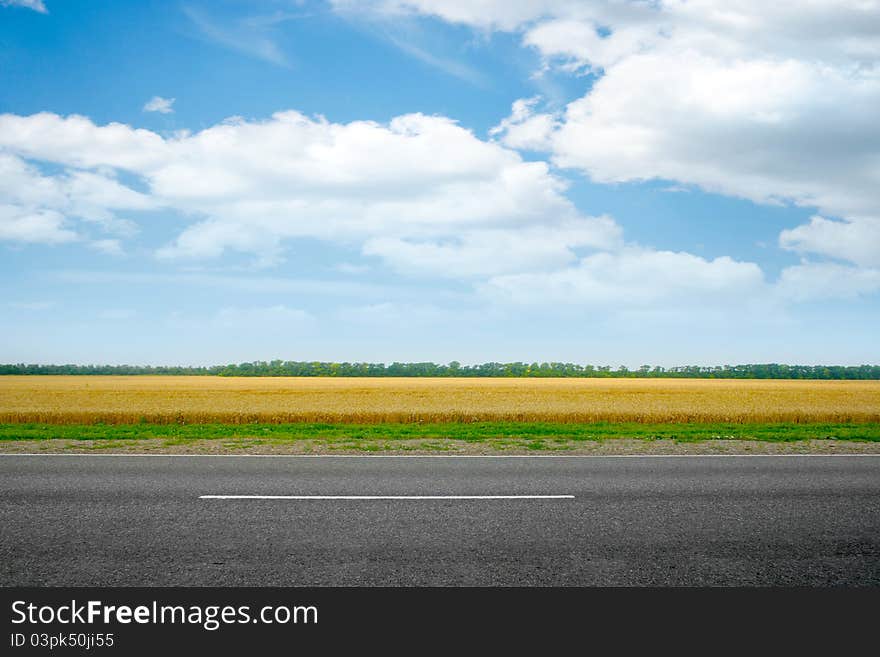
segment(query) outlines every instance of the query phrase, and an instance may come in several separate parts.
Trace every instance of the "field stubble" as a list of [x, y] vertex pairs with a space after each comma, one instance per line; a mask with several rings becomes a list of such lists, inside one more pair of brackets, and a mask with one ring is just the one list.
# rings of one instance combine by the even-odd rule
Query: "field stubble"
[[324, 423], [554, 422], [561, 423], [622, 422], [655, 423], [748, 423], [771, 422], [810, 423], [819, 422], [880, 423], [880, 381], [715, 380], [695, 379], [556, 379], [275, 378], [237, 378], [170, 376], [0, 376], [0, 423], [103, 424], [163, 424]]

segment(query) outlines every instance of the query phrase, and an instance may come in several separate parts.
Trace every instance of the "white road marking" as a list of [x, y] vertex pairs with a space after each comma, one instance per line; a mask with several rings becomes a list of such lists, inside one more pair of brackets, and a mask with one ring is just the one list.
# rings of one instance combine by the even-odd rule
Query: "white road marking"
[[201, 495], [198, 499], [227, 500], [534, 500], [557, 499], [574, 499], [574, 495]]

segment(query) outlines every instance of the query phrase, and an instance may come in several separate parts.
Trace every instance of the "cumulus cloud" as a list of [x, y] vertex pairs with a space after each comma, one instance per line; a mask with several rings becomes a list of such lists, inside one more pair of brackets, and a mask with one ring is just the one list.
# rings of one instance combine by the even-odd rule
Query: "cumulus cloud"
[[[376, 257], [401, 274], [468, 281], [503, 302], [565, 298], [565, 303], [588, 304], [614, 298], [623, 306], [693, 288], [719, 292], [736, 289], [761, 274], [756, 265], [721, 259], [708, 261], [686, 254], [670, 254], [627, 245], [620, 227], [610, 216], [586, 217], [565, 197], [566, 185], [544, 162], [527, 161], [502, 143], [482, 140], [448, 118], [415, 114], [399, 116], [386, 123], [362, 121], [340, 124], [287, 110], [262, 121], [229, 120], [196, 133], [167, 136], [118, 124], [99, 126], [85, 118], [40, 114], [27, 117], [0, 115], [0, 149], [8, 170], [31, 177], [29, 183], [11, 185], [1, 191], [18, 204], [53, 209], [44, 220], [44, 239], [70, 239], [64, 213], [76, 213], [93, 221], [112, 218], [119, 208], [167, 208], [188, 219], [188, 225], [157, 253], [163, 259], [216, 258], [231, 250], [252, 254], [263, 264], [278, 262], [288, 240], [317, 239], [360, 249], [365, 256]], [[531, 117], [532, 103], [517, 106], [503, 133]], [[44, 175], [25, 160], [54, 162], [64, 168], [57, 176]], [[123, 251], [118, 240], [91, 240], [90, 247], [115, 255]], [[119, 183], [121, 172], [138, 177], [146, 192], [138, 192]]]
[[[199, 132], [164, 136], [118, 124], [99, 126], [85, 118], [40, 114], [27, 117], [0, 115], [0, 239], [52, 243], [79, 240], [104, 253], [118, 255], [124, 251], [118, 238], [87, 239], [75, 229], [83, 221], [122, 232], [116, 212], [165, 207], [188, 219], [189, 224], [157, 253], [164, 259], [216, 258], [231, 250], [254, 254], [264, 265], [278, 261], [286, 241], [301, 238], [318, 239], [360, 249], [365, 256], [377, 257], [402, 274], [469, 281], [482, 295], [503, 303], [639, 306], [643, 304], [774, 296], [757, 265], [724, 258], [708, 260], [690, 254], [659, 251], [626, 243], [621, 227], [612, 218], [583, 216], [565, 196], [566, 184], [543, 162], [527, 162], [514, 150], [496, 141], [484, 141], [447, 118], [417, 114], [400, 116], [387, 123], [357, 121], [341, 125], [288, 110], [263, 121], [229, 120]], [[838, 240], [813, 235], [818, 229], [839, 228], [844, 223], [816, 218], [813, 233], [795, 230], [782, 241], [787, 248], [818, 253], [831, 253], [866, 264], [873, 262], [870, 235], [854, 234]], [[500, 136], [532, 116], [533, 102], [514, 107], [511, 120], [495, 133]], [[138, 177], [145, 191], [137, 191], [119, 182], [121, 174]], [[39, 170], [34, 162], [51, 162], [62, 168], [52, 176]], [[809, 293], [783, 294], [779, 298], [802, 299]], [[867, 283], [858, 288], [859, 295], [873, 289]]]
[[558, 117], [535, 112], [535, 99], [518, 100], [511, 115], [492, 131], [509, 148], [547, 151], [557, 166], [579, 170], [595, 182], [610, 183], [665, 179], [763, 203], [794, 203], [838, 219], [817, 218], [780, 234], [780, 245], [787, 249], [846, 260], [863, 267], [877, 266], [880, 243], [880, 124], [875, 116], [880, 105], [880, 0], [832, 0], [764, 2], [753, 0], [661, 0], [657, 2], [542, 0], [467, 2], [439, 0], [376, 0], [366, 5], [371, 11], [394, 15], [420, 14], [485, 30], [519, 32], [523, 44], [538, 51], [545, 65], [593, 75], [588, 90]]
[[834, 221], [818, 216], [813, 216], [809, 223], [781, 233], [779, 242], [784, 248], [798, 252], [819, 254], [849, 261], [867, 267], [880, 267], [880, 219], [866, 218], [856, 221]]
[[540, 102], [540, 97], [536, 96], [528, 99], [518, 99], [512, 105], [511, 114], [489, 130], [490, 136], [496, 137], [506, 146], [510, 148], [525, 150], [545, 151], [550, 149], [552, 145], [551, 137], [558, 126], [557, 118], [547, 113], [535, 113], [534, 108]]
[[745, 61], [726, 63], [693, 52], [631, 56], [599, 80], [588, 95], [568, 105], [562, 126], [553, 136], [552, 154], [558, 165], [580, 169], [598, 182], [618, 182], [663, 178], [698, 185], [707, 190], [763, 202], [789, 201], [834, 215], [857, 219], [872, 215], [880, 205], [880, 171], [874, 163], [880, 148], [880, 129], [869, 108], [880, 106], [880, 74], [874, 71], [856, 75], [797, 61]]
[[148, 112], [156, 112], [164, 114], [172, 113], [174, 112], [173, 105], [176, 99], [172, 98], [169, 99], [158, 96], [154, 96], [143, 106], [143, 111]]
[[82, 231], [77, 229], [77, 222], [91, 223], [103, 231], [120, 235], [130, 235], [137, 231], [132, 222], [118, 216], [116, 212], [128, 210], [145, 210], [155, 206], [152, 199], [119, 183], [111, 171], [66, 170], [56, 175], [44, 175], [36, 166], [0, 148], [0, 203], [3, 227], [0, 231], [0, 240], [35, 243], [57, 243], [80, 240]]
[[95, 169], [102, 167], [133, 171], [149, 170], [168, 160], [171, 154], [168, 142], [156, 133], [143, 129], [135, 129], [121, 123], [112, 123], [98, 127], [86, 117], [75, 115], [64, 117], [48, 112], [42, 112], [28, 116], [10, 114], [0, 114], [0, 149], [9, 153], [14, 153], [23, 158], [47, 161], [69, 167], [81, 169]]
[[490, 298], [525, 305], [565, 305], [574, 304], [611, 307], [627, 307], [676, 303], [693, 306], [708, 302], [728, 304], [746, 301], [751, 297], [763, 296], [765, 292], [764, 274], [756, 264], [736, 261], [726, 256], [709, 260], [687, 253], [654, 250], [636, 247], [627, 247], [617, 252], [589, 255], [572, 267], [546, 272], [515, 274], [492, 277], [479, 289]]
[[[386, 124], [365, 121], [337, 124], [288, 110], [263, 121], [230, 120], [198, 132], [167, 137], [117, 124], [98, 126], [83, 117], [39, 114], [28, 117], [0, 115], [0, 154], [24, 167], [24, 158], [53, 162], [68, 168], [63, 176], [39, 180], [47, 190], [33, 193], [41, 198], [71, 188], [80, 214], [100, 219], [100, 208], [168, 207], [197, 220], [158, 252], [162, 258], [215, 258], [230, 250], [254, 254], [267, 263], [279, 258], [284, 241], [307, 237], [363, 247], [368, 254], [381, 256], [405, 270], [408, 258], [388, 247], [396, 243], [447, 254], [446, 266], [466, 271], [463, 261], [481, 257], [493, 240], [507, 247], [503, 269], [530, 268], [539, 261], [566, 263], [575, 247], [604, 248], [618, 238], [619, 228], [609, 219], [583, 217], [565, 196], [565, 182], [553, 175], [545, 162], [526, 162], [518, 153], [495, 142], [482, 140], [448, 118], [413, 114], [396, 117]], [[121, 186], [111, 176], [117, 170], [140, 176], [148, 195]], [[457, 251], [436, 246], [463, 239], [466, 244]], [[443, 268], [442, 258], [433, 257], [431, 268]], [[495, 246], [495, 260], [503, 259], [499, 246]], [[425, 269], [410, 259], [414, 269]], [[61, 209], [61, 200], [49, 205]]]
[[388, 16], [423, 15], [484, 30], [498, 30], [522, 33], [524, 44], [534, 46], [546, 57], [561, 57], [584, 66], [603, 66], [633, 52], [673, 42], [689, 49], [710, 50], [728, 56], [763, 54], [828, 61], [871, 62], [880, 57], [880, 46], [876, 38], [880, 23], [878, 0], [781, 0], [771, 4], [753, 0], [658, 0], [654, 2], [633, 2], [629, 0], [484, 0], [477, 2], [466, 0], [330, 0], [337, 10], [380, 13]]

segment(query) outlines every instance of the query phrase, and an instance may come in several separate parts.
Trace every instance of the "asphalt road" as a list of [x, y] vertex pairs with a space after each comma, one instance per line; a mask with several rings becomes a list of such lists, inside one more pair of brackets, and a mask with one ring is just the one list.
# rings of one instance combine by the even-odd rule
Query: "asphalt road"
[[[658, 585], [880, 585], [880, 456], [619, 457], [463, 458], [72, 456], [0, 456], [0, 584], [7, 585]], [[203, 495], [445, 496], [572, 495], [569, 499], [201, 499]]]

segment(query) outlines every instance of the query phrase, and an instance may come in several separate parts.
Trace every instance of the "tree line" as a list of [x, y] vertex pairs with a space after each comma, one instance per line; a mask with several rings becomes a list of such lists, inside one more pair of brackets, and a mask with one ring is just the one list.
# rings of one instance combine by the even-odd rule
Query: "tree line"
[[646, 365], [636, 368], [586, 365], [559, 362], [507, 363], [494, 362], [466, 365], [453, 361], [447, 364], [428, 362], [396, 362], [390, 363], [295, 361], [272, 360], [210, 366], [79, 365], [1, 364], [1, 375], [160, 375], [338, 377], [554, 377], [577, 378], [701, 378], [736, 379], [880, 380], [880, 365], [839, 366], [827, 365], [746, 364], [742, 365], [662, 367]]

